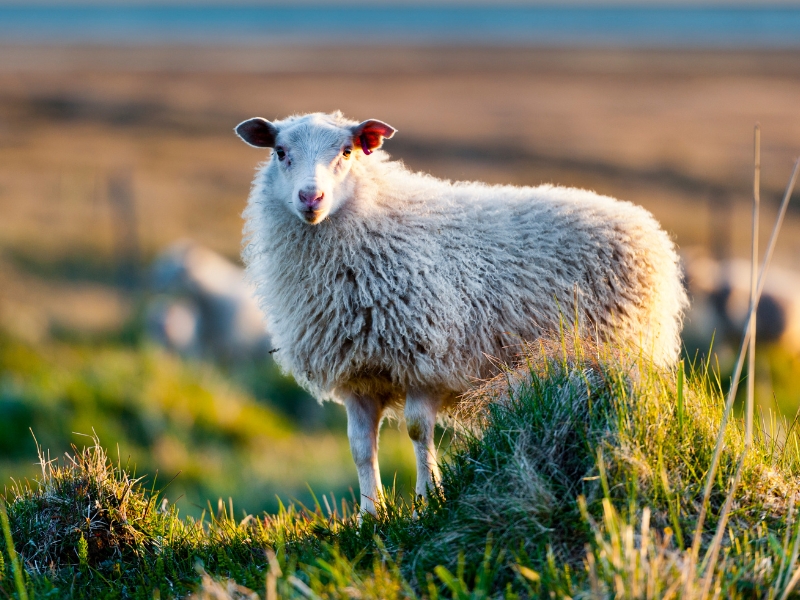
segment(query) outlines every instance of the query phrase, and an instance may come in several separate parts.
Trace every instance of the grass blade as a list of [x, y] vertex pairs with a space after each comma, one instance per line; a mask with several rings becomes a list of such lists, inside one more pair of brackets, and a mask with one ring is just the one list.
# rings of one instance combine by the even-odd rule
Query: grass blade
[[20, 600], [28, 600], [28, 596], [21, 565], [15, 549], [6, 508], [6, 502], [0, 497], [0, 523], [2, 527], [10, 560], [11, 560], [16, 589], [19, 596]]
[[751, 264], [751, 278], [750, 303], [752, 314], [752, 323], [749, 344], [748, 380], [745, 419], [745, 451], [749, 448], [752, 438], [755, 382], [755, 354], [758, 298], [756, 297], [757, 279], [759, 217], [760, 199], [760, 126], [756, 125], [754, 135], [754, 153], [755, 157], [753, 197]]
[[677, 408], [679, 432], [679, 441], [683, 442], [684, 422], [684, 391], [685, 371], [684, 362], [682, 359], [679, 363], [677, 378]]

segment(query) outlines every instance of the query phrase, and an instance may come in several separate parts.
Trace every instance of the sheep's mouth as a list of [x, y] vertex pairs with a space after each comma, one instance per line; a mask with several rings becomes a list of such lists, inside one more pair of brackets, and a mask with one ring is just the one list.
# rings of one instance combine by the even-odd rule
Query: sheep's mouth
[[323, 210], [307, 209], [301, 211], [302, 218], [309, 224], [316, 224], [322, 220]]

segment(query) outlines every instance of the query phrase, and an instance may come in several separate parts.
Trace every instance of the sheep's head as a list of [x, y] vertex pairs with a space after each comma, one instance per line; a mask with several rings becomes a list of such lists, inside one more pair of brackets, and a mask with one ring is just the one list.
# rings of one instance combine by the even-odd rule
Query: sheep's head
[[350, 176], [353, 162], [361, 159], [381, 146], [384, 138], [390, 138], [395, 132], [394, 128], [380, 121], [368, 120], [358, 124], [344, 120], [338, 112], [331, 115], [316, 113], [273, 123], [261, 118], [250, 119], [238, 125], [234, 131], [248, 144], [255, 147], [273, 149], [270, 167], [274, 173], [272, 184], [281, 197], [285, 198], [288, 208], [307, 224], [317, 224], [336, 211], [353, 191], [354, 181]]

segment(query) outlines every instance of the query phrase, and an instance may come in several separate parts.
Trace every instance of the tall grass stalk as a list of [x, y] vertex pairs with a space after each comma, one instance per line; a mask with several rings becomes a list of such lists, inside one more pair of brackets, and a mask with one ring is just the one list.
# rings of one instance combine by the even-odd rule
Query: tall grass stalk
[[28, 595], [19, 558], [15, 548], [7, 512], [5, 500], [0, 497], [0, 524], [2, 527], [8, 553], [12, 566], [16, 589], [20, 600], [28, 600]]
[[[704, 523], [724, 441], [724, 435], [738, 387], [742, 372], [745, 349], [749, 346], [755, 312], [752, 305], [745, 323], [744, 332], [723, 414], [711, 463], [708, 473], [692, 546], [691, 560], [696, 561], [698, 557], [702, 538]], [[767, 271], [771, 262], [777, 240], [800, 170], [800, 157], [796, 161], [784, 194], [779, 212], [769, 240], [767, 249], [759, 273], [756, 300], [760, 299], [765, 283]]]
[[759, 228], [760, 186], [761, 155], [760, 150], [760, 126], [756, 124], [754, 132], [754, 173], [753, 196], [751, 266], [750, 309], [753, 315], [753, 320], [749, 344], [748, 380], [746, 409], [745, 414], [745, 449], [749, 448], [752, 438], [755, 380], [755, 359], [758, 299], [756, 297], [758, 256]]
[[[751, 274], [749, 320], [750, 332], [748, 348], [748, 373], [745, 410], [745, 432], [744, 443], [734, 476], [731, 482], [727, 497], [720, 515], [715, 534], [704, 561], [705, 573], [701, 597], [706, 597], [710, 588], [721, 546], [722, 539], [726, 531], [728, 519], [742, 475], [746, 458], [752, 442], [755, 382], [755, 359], [758, 303], [757, 290], [758, 237], [760, 198], [760, 127], [757, 123], [754, 130], [754, 173], [751, 251]], [[769, 266], [764, 265], [764, 275]], [[745, 352], [744, 343], [740, 352]], [[739, 361], [743, 359], [740, 353]], [[720, 431], [722, 435], [724, 425]]]
[[679, 441], [683, 442], [684, 422], [684, 396], [685, 374], [685, 365], [683, 360], [679, 361], [677, 380], [677, 409], [679, 433]]

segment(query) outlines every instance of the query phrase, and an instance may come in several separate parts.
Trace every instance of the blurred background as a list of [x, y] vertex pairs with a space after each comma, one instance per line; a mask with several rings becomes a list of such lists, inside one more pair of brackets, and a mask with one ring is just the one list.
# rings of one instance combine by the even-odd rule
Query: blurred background
[[[280, 118], [296, 112], [341, 110], [353, 119], [381, 118], [400, 131], [385, 149], [410, 167], [447, 178], [530, 185], [553, 183], [589, 188], [643, 205], [655, 214], [680, 246], [693, 305], [684, 331], [687, 358], [710, 356], [726, 379], [747, 305], [747, 292], [754, 123], [762, 127], [762, 251], [800, 143], [800, 3], [536, 4], [374, 2], [224, 5], [212, 2], [82, 3], [0, 3], [0, 481], [36, 476], [36, 440], [54, 458], [95, 432], [113, 457], [153, 482], [186, 513], [197, 515], [211, 502], [232, 497], [236, 511], [275, 510], [279, 499], [314, 503], [312, 492], [350, 498], [357, 481], [346, 438], [343, 408], [318, 405], [273, 365], [267, 336], [240, 273], [241, 217], [255, 167], [267, 154], [241, 144], [231, 129], [248, 117]], [[789, 209], [761, 313], [756, 395], [763, 413], [794, 419], [800, 395], [800, 198]], [[382, 431], [381, 458], [385, 483], [408, 493], [413, 487], [413, 457], [403, 427], [389, 422]]]

